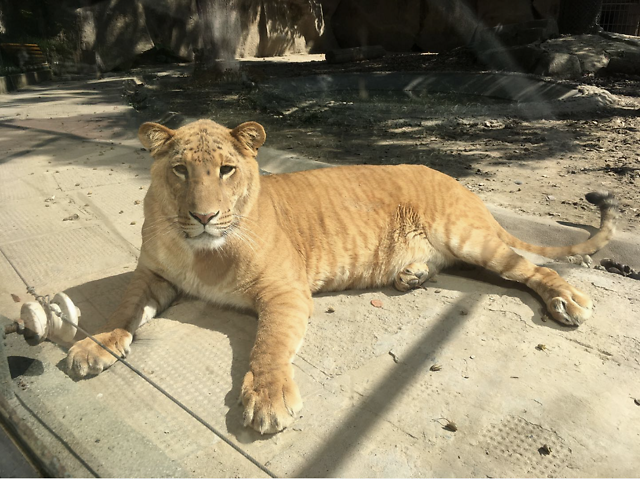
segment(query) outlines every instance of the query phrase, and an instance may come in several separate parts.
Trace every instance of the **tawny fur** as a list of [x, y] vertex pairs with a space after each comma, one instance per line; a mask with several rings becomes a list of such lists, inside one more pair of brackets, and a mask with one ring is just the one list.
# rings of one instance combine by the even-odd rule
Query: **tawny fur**
[[[521, 241], [509, 234], [495, 221], [480, 199], [452, 178], [423, 166], [349, 166], [261, 177], [255, 157], [265, 138], [264, 128], [251, 121], [231, 130], [206, 119], [172, 130], [150, 122], [141, 126], [139, 137], [155, 159], [151, 172], [152, 181], [144, 204], [143, 242], [138, 267], [121, 303], [97, 338], [123, 356], [128, 353], [135, 329], [171, 304], [181, 291], [223, 305], [254, 309], [258, 314], [258, 330], [241, 393], [245, 423], [262, 432], [276, 432], [289, 425], [302, 406], [291, 363], [300, 345], [313, 307], [311, 295], [316, 292], [394, 285], [404, 291], [418, 286], [444, 266], [458, 260], [483, 266], [503, 277], [526, 284], [541, 296], [553, 317], [564, 324], [578, 325], [591, 315], [591, 299], [564, 281], [555, 271], [535, 265], [513, 251], [510, 246], [552, 257], [592, 253], [606, 244], [614, 232], [617, 209], [612, 195], [592, 193], [588, 199], [601, 207], [601, 230], [584, 244], [562, 247], [537, 247]], [[87, 338], [70, 348], [68, 365], [77, 375], [97, 374], [116, 360]]]

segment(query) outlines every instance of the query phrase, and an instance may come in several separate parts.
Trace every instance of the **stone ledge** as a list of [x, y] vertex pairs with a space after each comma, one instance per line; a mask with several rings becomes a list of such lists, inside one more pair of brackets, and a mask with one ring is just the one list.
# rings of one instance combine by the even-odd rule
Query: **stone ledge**
[[18, 90], [27, 86], [46, 81], [52, 80], [53, 76], [51, 69], [10, 75], [0, 76], [0, 94], [3, 94]]

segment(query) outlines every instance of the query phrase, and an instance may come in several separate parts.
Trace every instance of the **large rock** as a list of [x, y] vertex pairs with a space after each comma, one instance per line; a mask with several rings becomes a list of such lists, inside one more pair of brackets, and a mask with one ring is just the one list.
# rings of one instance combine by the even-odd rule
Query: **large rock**
[[324, 41], [327, 46], [336, 46], [323, 36], [324, 22], [321, 3], [317, 0], [284, 0], [277, 2], [254, 0], [232, 0], [203, 2], [204, 9], [199, 12], [196, 0], [104, 0], [76, 10], [80, 27], [80, 57], [91, 58], [100, 70], [107, 71], [117, 68], [126, 68], [131, 65], [136, 56], [156, 46], [161, 48], [184, 60], [194, 59], [194, 50], [207, 50], [215, 58], [228, 60], [236, 57], [259, 56], [269, 56], [309, 52], [313, 47], [320, 48]]
[[606, 67], [613, 52], [620, 49], [630, 51], [639, 50], [631, 45], [625, 45], [613, 40], [608, 40], [603, 38], [599, 35], [580, 35], [578, 36], [565, 36], [545, 42], [541, 47], [546, 51], [552, 53], [569, 53], [575, 55], [580, 61], [581, 69], [583, 73], [595, 73]]
[[525, 22], [534, 20], [532, 5], [531, 0], [477, 0], [477, 13], [479, 20], [483, 22], [486, 26], [491, 27], [500, 24], [512, 24]]
[[109, 71], [118, 67], [127, 67], [137, 55], [151, 49], [154, 45], [146, 25], [146, 19], [144, 9], [141, 3], [130, 0], [106, 0], [93, 5], [80, 8], [76, 10], [80, 28], [80, 50], [87, 52], [95, 52], [95, 62], [100, 71]]
[[200, 40], [199, 21], [196, 8], [196, 0], [144, 0], [142, 4], [144, 8], [147, 29], [154, 44], [169, 51], [179, 58], [186, 60], [192, 60], [194, 56], [194, 50], [200, 47]]
[[342, 48], [347, 48], [370, 45], [380, 45], [390, 51], [408, 51], [412, 49], [420, 32], [421, 0], [342, 0], [332, 16], [331, 23], [335, 37]]
[[543, 18], [552, 18], [557, 20], [558, 16], [560, 12], [560, 8], [561, 0], [533, 0], [532, 5], [538, 15]]
[[447, 2], [439, 1], [437, 2], [426, 2], [426, 8], [423, 15], [422, 26], [415, 43], [422, 51], [437, 52], [447, 51], [460, 46], [467, 45], [473, 37], [479, 23], [475, 14], [466, 1]]
[[322, 16], [324, 20], [324, 28], [318, 41], [312, 48], [312, 52], [317, 53], [325, 53], [329, 51], [340, 47], [333, 30], [332, 22], [332, 18], [341, 0], [317, 0], [321, 6], [322, 10]]
[[620, 73], [636, 75], [640, 74], [640, 53], [620, 52], [614, 52], [614, 56], [612, 56], [605, 70], [610, 73]]
[[495, 70], [519, 72], [529, 73], [534, 71], [544, 53], [540, 48], [531, 45], [506, 48], [497, 48], [478, 52], [478, 59], [490, 69]]
[[545, 52], [542, 56], [536, 68], [535, 73], [540, 75], [557, 77], [563, 79], [577, 79], [582, 75], [582, 71], [580, 61], [577, 56], [567, 53], [553, 53]]
[[492, 28], [477, 31], [473, 41], [474, 48], [481, 51], [501, 47], [508, 47], [524, 45], [538, 42], [542, 42], [554, 37], [558, 36], [558, 29], [557, 22], [553, 19], [543, 19], [514, 24], [498, 25]]
[[243, 0], [239, 13], [240, 31], [235, 50], [235, 57], [249, 57], [254, 56], [263, 57], [278, 56], [296, 53], [307, 53], [321, 44], [325, 25], [322, 12], [322, 6], [318, 0], [282, 0], [278, 2], [270, 2], [255, 0]]

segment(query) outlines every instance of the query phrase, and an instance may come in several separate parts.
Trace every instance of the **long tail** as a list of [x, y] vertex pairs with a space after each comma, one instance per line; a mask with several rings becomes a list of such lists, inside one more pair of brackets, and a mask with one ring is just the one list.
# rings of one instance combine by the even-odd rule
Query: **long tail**
[[498, 231], [498, 235], [502, 241], [512, 247], [544, 256], [548, 258], [557, 258], [565, 256], [577, 255], [592, 254], [604, 247], [611, 239], [615, 233], [617, 220], [620, 214], [618, 207], [618, 201], [611, 192], [592, 192], [585, 195], [586, 200], [599, 207], [601, 215], [601, 222], [600, 227], [596, 234], [584, 242], [575, 245], [555, 247], [549, 247], [533, 245], [525, 242], [515, 237], [499, 226]]

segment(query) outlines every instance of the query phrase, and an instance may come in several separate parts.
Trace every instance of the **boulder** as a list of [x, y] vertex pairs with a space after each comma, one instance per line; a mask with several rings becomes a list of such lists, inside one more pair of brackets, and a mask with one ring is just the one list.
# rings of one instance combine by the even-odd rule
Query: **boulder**
[[616, 52], [616, 56], [611, 57], [606, 69], [607, 73], [620, 73], [636, 75], [640, 74], [640, 53], [622, 52]]
[[621, 45], [614, 41], [608, 41], [604, 39], [599, 35], [581, 35], [577, 36], [566, 36], [545, 42], [542, 46], [543, 49], [551, 53], [570, 53], [574, 55], [579, 59], [582, 72], [585, 73], [597, 72], [607, 66], [611, 56], [616, 56], [616, 50], [623, 49], [633, 49], [633, 46]]
[[575, 55], [567, 53], [553, 53], [545, 52], [540, 59], [534, 73], [539, 75], [550, 76], [562, 79], [574, 79], [579, 78], [582, 74], [581, 64], [579, 58]]
[[80, 30], [79, 34], [81, 51], [95, 52], [95, 60], [97, 68], [101, 71], [109, 71], [119, 67], [126, 68], [131, 64], [137, 55], [151, 49], [154, 45], [146, 25], [146, 19], [144, 9], [141, 3], [129, 0], [106, 0], [76, 10]]
[[525, 22], [534, 20], [532, 5], [531, 0], [479, 0], [477, 3], [477, 11], [478, 19], [488, 27], [492, 27], [499, 24], [512, 24]]
[[200, 47], [200, 37], [196, 4], [196, 0], [146, 0], [142, 2], [144, 11], [147, 29], [152, 40], [156, 47], [167, 50], [180, 59], [191, 61], [194, 57], [194, 50]]
[[318, 43], [324, 28], [324, 22], [321, 5], [314, 0], [290, 0], [275, 2], [264, 2], [261, 11], [261, 36], [256, 55], [264, 57], [271, 56], [277, 56], [292, 53], [307, 53], [313, 45]]
[[531, 45], [506, 48], [499, 48], [487, 50], [478, 53], [478, 60], [492, 70], [498, 70], [529, 73], [533, 72], [541, 59], [544, 53], [538, 46]]
[[554, 37], [558, 36], [558, 29], [557, 22], [553, 19], [543, 19], [514, 24], [499, 25], [492, 28], [479, 31], [474, 38], [473, 45], [477, 50], [483, 50], [501, 47], [507, 47], [531, 44], [531, 43], [542, 42]]
[[458, 1], [454, 2], [426, 2], [426, 6], [422, 20], [422, 26], [416, 39], [416, 44], [422, 51], [435, 52], [444, 52], [470, 43], [479, 24], [475, 14], [466, 2]]
[[332, 18], [341, 0], [315, 0], [320, 3], [322, 10], [322, 16], [324, 20], [324, 29], [318, 41], [319, 42], [312, 47], [312, 52], [319, 53], [323, 53], [340, 47], [333, 31], [332, 22]]
[[557, 20], [560, 12], [560, 8], [561, 0], [533, 0], [532, 5], [538, 15], [543, 18], [552, 18]]
[[417, 37], [420, 32], [421, 0], [398, 0], [394, 1], [382, 0], [342, 0], [332, 16], [331, 25], [336, 39], [342, 49], [370, 45], [379, 45], [390, 51], [410, 51], [415, 45]]
[[321, 37], [324, 30], [324, 25], [321, 5], [315, 0], [284, 0], [277, 2], [265, 2], [257, 0], [245, 0], [226, 13], [228, 20], [221, 22], [218, 17], [215, 21], [221, 24], [218, 29], [228, 29], [234, 21], [235, 38], [228, 38], [228, 44], [233, 46], [231, 55], [239, 58], [256, 56], [263, 57], [278, 56], [296, 53], [306, 53], [321, 42]]

